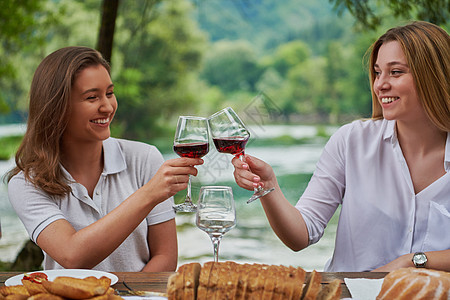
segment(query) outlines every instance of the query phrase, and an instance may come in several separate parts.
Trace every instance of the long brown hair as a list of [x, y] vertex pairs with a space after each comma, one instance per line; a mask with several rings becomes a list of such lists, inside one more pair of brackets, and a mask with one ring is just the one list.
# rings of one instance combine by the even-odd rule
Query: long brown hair
[[424, 21], [416, 21], [406, 25], [390, 29], [375, 42], [369, 50], [371, 50], [369, 65], [369, 70], [372, 95], [372, 119], [383, 119], [382, 108], [373, 89], [375, 77], [374, 65], [378, 55], [379, 48], [386, 42], [395, 41], [399, 42], [404, 53], [415, 83], [419, 99], [423, 106], [426, 113], [435, 126], [444, 131], [450, 132], [450, 38], [448, 33], [438, 26]]
[[23, 170], [26, 179], [37, 187], [52, 195], [64, 195], [72, 191], [60, 167], [60, 141], [67, 125], [70, 111], [70, 98], [72, 85], [80, 71], [90, 66], [103, 65], [110, 73], [110, 67], [98, 51], [85, 47], [66, 47], [56, 51], [44, 58], [34, 73], [29, 94], [29, 111], [27, 123], [27, 129], [15, 157], [16, 167], [9, 172], [7, 176], [8, 181], [19, 172]]

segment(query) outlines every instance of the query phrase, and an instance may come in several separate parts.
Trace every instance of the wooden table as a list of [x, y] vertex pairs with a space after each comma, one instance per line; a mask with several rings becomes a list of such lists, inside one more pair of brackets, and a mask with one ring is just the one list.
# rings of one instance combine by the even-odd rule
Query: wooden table
[[[122, 283], [124, 282], [131, 288], [137, 291], [143, 291], [166, 292], [167, 279], [173, 272], [144, 273], [140, 272], [112, 272], [118, 276], [119, 280], [113, 287], [118, 290], [123, 291], [127, 290], [127, 287]], [[350, 295], [348, 290], [344, 283], [344, 278], [360, 278], [377, 279], [382, 278], [388, 273], [380, 272], [322, 272], [322, 284], [326, 284], [335, 279], [341, 280], [342, 292], [341, 298], [348, 298]], [[10, 277], [21, 273], [23, 272], [0, 272], [0, 286], [3, 286], [5, 281]]]

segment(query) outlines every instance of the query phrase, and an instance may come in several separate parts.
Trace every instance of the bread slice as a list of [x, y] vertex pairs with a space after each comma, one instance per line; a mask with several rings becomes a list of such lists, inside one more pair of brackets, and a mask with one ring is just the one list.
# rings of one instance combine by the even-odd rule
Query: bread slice
[[168, 279], [167, 288], [168, 300], [175, 300], [176, 289], [176, 285], [177, 277], [181, 275], [177, 273], [174, 273], [170, 275]]
[[284, 273], [284, 267], [282, 266], [273, 266], [277, 269], [274, 271], [276, 271], [274, 279], [273, 295], [272, 299], [277, 300], [281, 300], [285, 299], [285, 291], [286, 287], [285, 283], [283, 279]]
[[201, 265], [198, 263], [193, 262], [195, 263], [190, 263], [186, 266], [183, 279], [184, 281], [183, 286], [184, 284], [184, 291], [183, 295], [184, 295], [183, 299], [186, 300], [193, 300], [197, 299], [197, 291], [199, 284], [199, 278], [201, 269]]
[[66, 298], [77, 299], [84, 299], [105, 294], [109, 286], [107, 288], [102, 284], [91, 281], [78, 278], [68, 277], [57, 277], [52, 281], [42, 281], [42, 284], [46, 290], [50, 293]]
[[29, 296], [21, 294], [11, 294], [7, 296], [3, 299], [8, 300], [26, 300], [30, 297]]
[[261, 299], [264, 300], [269, 300], [274, 299], [274, 290], [276, 279], [278, 275], [278, 266], [271, 265], [269, 267], [265, 278], [264, 287], [263, 293]]
[[320, 291], [316, 299], [319, 300], [339, 300], [341, 297], [341, 281], [338, 279], [336, 279], [327, 284], [322, 286]]
[[207, 296], [209, 284], [209, 281], [211, 273], [212, 268], [214, 264], [214, 262], [210, 261], [211, 262], [206, 262], [201, 269], [200, 273], [199, 282], [199, 286], [197, 292], [197, 299], [208, 299]]
[[215, 292], [214, 299], [227, 300], [235, 299], [235, 296], [238, 283], [239, 275], [239, 266], [236, 262], [227, 261], [219, 264], [218, 273], [219, 280], [216, 286], [216, 290]]
[[303, 269], [299, 267], [295, 268], [293, 268], [294, 276], [294, 288], [293, 299], [297, 299], [296, 300], [300, 299], [303, 291], [303, 285], [305, 281], [306, 275], [306, 271]]
[[308, 275], [305, 284], [301, 300], [312, 300], [316, 299], [321, 287], [321, 274], [314, 270]]
[[11, 286], [1, 286], [0, 289], [0, 294], [4, 296], [5, 297], [9, 295], [21, 295], [30, 296], [30, 295], [27, 289], [22, 285], [15, 285]]
[[[34, 295], [27, 298], [27, 300], [63, 300], [65, 299], [59, 296], [47, 293], [37, 293], [39, 294], [34, 294]], [[91, 300], [95, 298], [96, 297], [92, 298], [91, 299]]]
[[30, 296], [41, 293], [47, 293], [47, 291], [44, 286], [40, 283], [35, 282], [30, 280], [22, 279], [21, 281], [23, 285], [27, 290]]
[[244, 264], [240, 266], [240, 275], [238, 280], [238, 284], [236, 292], [236, 296], [235, 299], [240, 300], [242, 300], [246, 299], [248, 280], [249, 276], [252, 269], [255, 268], [255, 265], [248, 264]]

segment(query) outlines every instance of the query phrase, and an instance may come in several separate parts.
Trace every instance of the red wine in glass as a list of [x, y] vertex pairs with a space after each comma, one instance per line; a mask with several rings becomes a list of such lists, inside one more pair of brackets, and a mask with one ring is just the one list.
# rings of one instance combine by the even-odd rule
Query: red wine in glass
[[[244, 150], [250, 136], [250, 133], [238, 116], [231, 107], [227, 107], [209, 117], [208, 122], [213, 141], [218, 152], [231, 154], [239, 157], [244, 162]], [[265, 189], [259, 186], [254, 189], [254, 193], [246, 203], [250, 203], [259, 198], [274, 190], [274, 188]]]
[[[181, 157], [200, 158], [207, 154], [209, 150], [209, 133], [207, 121], [208, 119], [194, 116], [180, 116], [178, 119], [173, 146], [173, 150]], [[191, 175], [189, 178], [187, 189], [187, 193], [184, 202], [173, 206], [175, 212], [195, 212], [197, 208], [195, 204], [192, 202], [191, 195]]]
[[225, 137], [213, 138], [213, 141], [216, 148], [218, 152], [225, 153], [234, 154], [232, 155], [237, 155], [243, 152], [248, 141], [249, 137], [249, 136], [237, 136], [233, 137]]
[[199, 158], [200, 158], [207, 154], [209, 150], [209, 144], [207, 143], [189, 143], [185, 144], [177, 144], [173, 146], [174, 152], [180, 156], [180, 157]]

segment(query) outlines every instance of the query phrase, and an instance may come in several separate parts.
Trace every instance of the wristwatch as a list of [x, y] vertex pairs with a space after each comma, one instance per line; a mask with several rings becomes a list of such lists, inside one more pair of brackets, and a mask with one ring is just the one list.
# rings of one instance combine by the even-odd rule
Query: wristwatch
[[414, 264], [416, 268], [425, 268], [425, 266], [427, 262], [427, 257], [425, 253], [421, 252], [416, 252], [413, 256], [412, 261]]

